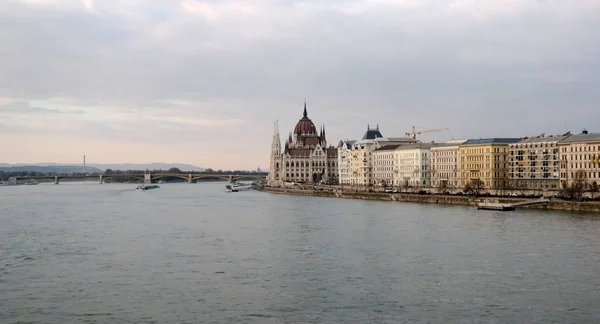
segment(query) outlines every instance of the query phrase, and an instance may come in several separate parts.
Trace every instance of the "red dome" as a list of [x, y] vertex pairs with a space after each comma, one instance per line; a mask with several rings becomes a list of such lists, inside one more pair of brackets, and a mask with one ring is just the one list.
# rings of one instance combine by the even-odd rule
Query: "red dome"
[[302, 135], [316, 135], [317, 133], [316, 128], [312, 121], [308, 118], [304, 116], [296, 125], [294, 131], [295, 134]]
[[303, 135], [317, 135], [317, 131], [315, 126], [311, 119], [307, 117], [306, 103], [305, 105], [303, 114], [303, 118], [299, 120], [294, 129], [294, 134]]

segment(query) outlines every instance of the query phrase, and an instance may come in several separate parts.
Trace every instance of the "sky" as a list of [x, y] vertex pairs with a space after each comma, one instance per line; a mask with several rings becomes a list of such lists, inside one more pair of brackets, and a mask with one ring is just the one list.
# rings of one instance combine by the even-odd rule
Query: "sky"
[[278, 120], [283, 139], [301, 117], [305, 97], [309, 116], [318, 127], [325, 125], [329, 143], [336, 145], [340, 139], [359, 139], [368, 126], [379, 125], [383, 136], [402, 136], [414, 126], [418, 129], [445, 128], [449, 130], [421, 135], [420, 139], [442, 141], [455, 138], [514, 137], [582, 131], [600, 132], [600, 0], [255, 0], [249, 1], [153, 0], [1, 0], [0, 11], [0, 163], [31, 163], [42, 162], [79, 163], [85, 153], [88, 163], [129, 163], [178, 162], [219, 169], [268, 169], [274, 120]]

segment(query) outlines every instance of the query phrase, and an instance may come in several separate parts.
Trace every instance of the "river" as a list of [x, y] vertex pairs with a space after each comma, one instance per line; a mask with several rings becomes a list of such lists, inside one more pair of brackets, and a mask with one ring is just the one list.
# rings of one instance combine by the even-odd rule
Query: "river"
[[59, 184], [0, 188], [0, 323], [600, 323], [600, 219], [559, 212], [525, 211], [505, 212], [479, 211], [472, 207], [431, 205], [279, 195], [253, 191], [226, 194], [223, 183], [164, 184], [157, 190], [135, 191], [135, 184]]

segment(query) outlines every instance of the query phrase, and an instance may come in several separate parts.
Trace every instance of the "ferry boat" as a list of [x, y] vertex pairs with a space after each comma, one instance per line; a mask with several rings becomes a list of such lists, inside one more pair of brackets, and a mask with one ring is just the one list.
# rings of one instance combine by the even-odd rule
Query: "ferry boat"
[[0, 181], [0, 186], [19, 186], [20, 184], [15, 177], [11, 177], [6, 181]]
[[230, 185], [229, 184], [224, 187], [226, 188], [225, 191], [228, 192], [238, 192], [238, 189], [235, 189]]
[[238, 191], [247, 190], [251, 190], [252, 188], [252, 184], [242, 183], [238, 181], [234, 181], [229, 184], [227, 184], [233, 188], [231, 189], [237, 189]]
[[142, 190], [142, 191], [154, 189], [160, 188], [160, 186], [156, 185], [146, 184], [142, 184], [144, 185], [140, 185], [135, 189], [138, 190]]

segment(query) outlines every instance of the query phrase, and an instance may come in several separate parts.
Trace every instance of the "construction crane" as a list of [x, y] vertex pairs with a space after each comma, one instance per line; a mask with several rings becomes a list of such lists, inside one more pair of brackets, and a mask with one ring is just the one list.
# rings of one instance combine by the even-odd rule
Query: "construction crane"
[[449, 128], [432, 129], [428, 129], [419, 131], [416, 131], [415, 126], [412, 127], [412, 132], [408, 132], [404, 134], [408, 136], [409, 136], [413, 139], [416, 139], [416, 135], [419, 134], [434, 132], [442, 131], [445, 130], [449, 130]]

